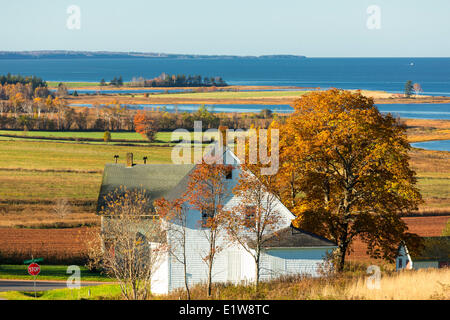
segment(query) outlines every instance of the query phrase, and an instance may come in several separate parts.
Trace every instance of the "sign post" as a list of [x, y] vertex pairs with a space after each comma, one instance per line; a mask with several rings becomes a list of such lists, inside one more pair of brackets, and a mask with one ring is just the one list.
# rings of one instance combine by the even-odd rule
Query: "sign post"
[[37, 276], [40, 272], [40, 267], [37, 263], [33, 262], [28, 267], [28, 273], [33, 276], [34, 282], [34, 288], [35, 298], [37, 297], [36, 294], [36, 278]]

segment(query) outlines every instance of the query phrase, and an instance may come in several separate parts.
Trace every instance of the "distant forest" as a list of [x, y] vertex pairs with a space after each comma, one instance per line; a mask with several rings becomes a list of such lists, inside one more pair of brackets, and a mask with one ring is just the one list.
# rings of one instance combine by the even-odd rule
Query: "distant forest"
[[9, 72], [6, 76], [1, 74], [0, 79], [0, 83], [1, 85], [10, 84], [15, 84], [19, 83], [23, 85], [30, 84], [32, 84], [31, 85], [33, 92], [36, 88], [41, 87], [46, 88], [47, 86], [47, 82], [42, 79], [38, 77], [34, 76], [30, 76], [12, 75]]
[[171, 75], [164, 73], [158, 77], [151, 79], [145, 79], [142, 77], [137, 78], [133, 78], [129, 85], [133, 87], [214, 87], [224, 87], [228, 85], [221, 77], [203, 77], [199, 75], [189, 75], [187, 76], [183, 74], [179, 75]]

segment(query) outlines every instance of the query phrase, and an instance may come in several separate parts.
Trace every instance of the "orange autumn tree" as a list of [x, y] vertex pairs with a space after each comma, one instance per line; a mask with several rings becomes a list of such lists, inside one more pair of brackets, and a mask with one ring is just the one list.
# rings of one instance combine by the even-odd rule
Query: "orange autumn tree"
[[207, 293], [210, 297], [212, 289], [212, 275], [215, 258], [222, 248], [219, 244], [218, 239], [224, 228], [223, 218], [226, 213], [225, 206], [227, 200], [231, 195], [231, 191], [226, 180], [227, 173], [233, 168], [229, 165], [224, 164], [213, 157], [204, 157], [201, 163], [196, 165], [189, 177], [187, 191], [183, 197], [195, 209], [201, 212], [203, 218], [200, 222], [203, 236], [206, 240], [208, 245], [206, 250], [200, 253], [207, 266]]
[[157, 122], [153, 119], [146, 113], [143, 111], [139, 111], [135, 114], [134, 119], [135, 131], [140, 134], [151, 142], [155, 140], [155, 137], [158, 130]]
[[422, 198], [417, 187], [415, 172], [410, 168], [408, 152], [410, 148], [406, 135], [406, 128], [390, 115], [382, 115], [374, 105], [373, 99], [365, 97], [359, 93], [333, 89], [323, 92], [317, 92], [306, 95], [294, 103], [294, 113], [287, 119], [285, 124], [278, 125], [280, 132], [280, 169], [277, 175], [278, 193], [285, 205], [297, 215], [294, 225], [329, 238], [338, 244], [338, 269], [343, 270], [346, 256], [355, 237], [359, 236], [368, 246], [368, 253], [375, 258], [382, 257], [389, 260], [394, 258], [398, 244], [403, 240], [411, 247], [419, 246], [418, 236], [407, 232], [407, 225], [400, 219], [400, 214], [416, 210]]

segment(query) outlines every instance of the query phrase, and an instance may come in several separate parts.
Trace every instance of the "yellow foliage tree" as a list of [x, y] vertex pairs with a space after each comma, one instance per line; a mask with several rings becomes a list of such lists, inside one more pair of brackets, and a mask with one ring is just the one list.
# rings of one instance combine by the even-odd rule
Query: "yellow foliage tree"
[[419, 246], [419, 240], [416, 235], [408, 233], [406, 224], [402, 221], [399, 214], [416, 210], [422, 199], [416, 184], [415, 172], [410, 168], [408, 152], [410, 148], [403, 125], [390, 115], [382, 115], [374, 104], [373, 100], [360, 94], [334, 89], [307, 94], [293, 104], [295, 111], [283, 124], [274, 124], [280, 131], [280, 169], [276, 176], [277, 184], [277, 192], [282, 200], [297, 216], [294, 222], [296, 226], [327, 237], [336, 242], [339, 248], [338, 263], [338, 270], [344, 269], [345, 258], [351, 249], [352, 242], [358, 235], [368, 246], [368, 253], [375, 258], [393, 259], [399, 242], [403, 240], [412, 248]]

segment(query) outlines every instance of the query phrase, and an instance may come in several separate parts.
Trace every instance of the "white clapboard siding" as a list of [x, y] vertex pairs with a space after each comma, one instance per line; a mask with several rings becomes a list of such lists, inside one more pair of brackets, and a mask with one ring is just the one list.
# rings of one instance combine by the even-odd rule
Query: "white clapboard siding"
[[261, 258], [261, 279], [266, 280], [275, 279], [281, 276], [296, 275], [306, 275], [314, 277], [319, 276], [319, 270], [324, 261], [326, 254], [329, 249], [325, 248], [282, 248], [280, 249], [271, 249], [265, 251]]

